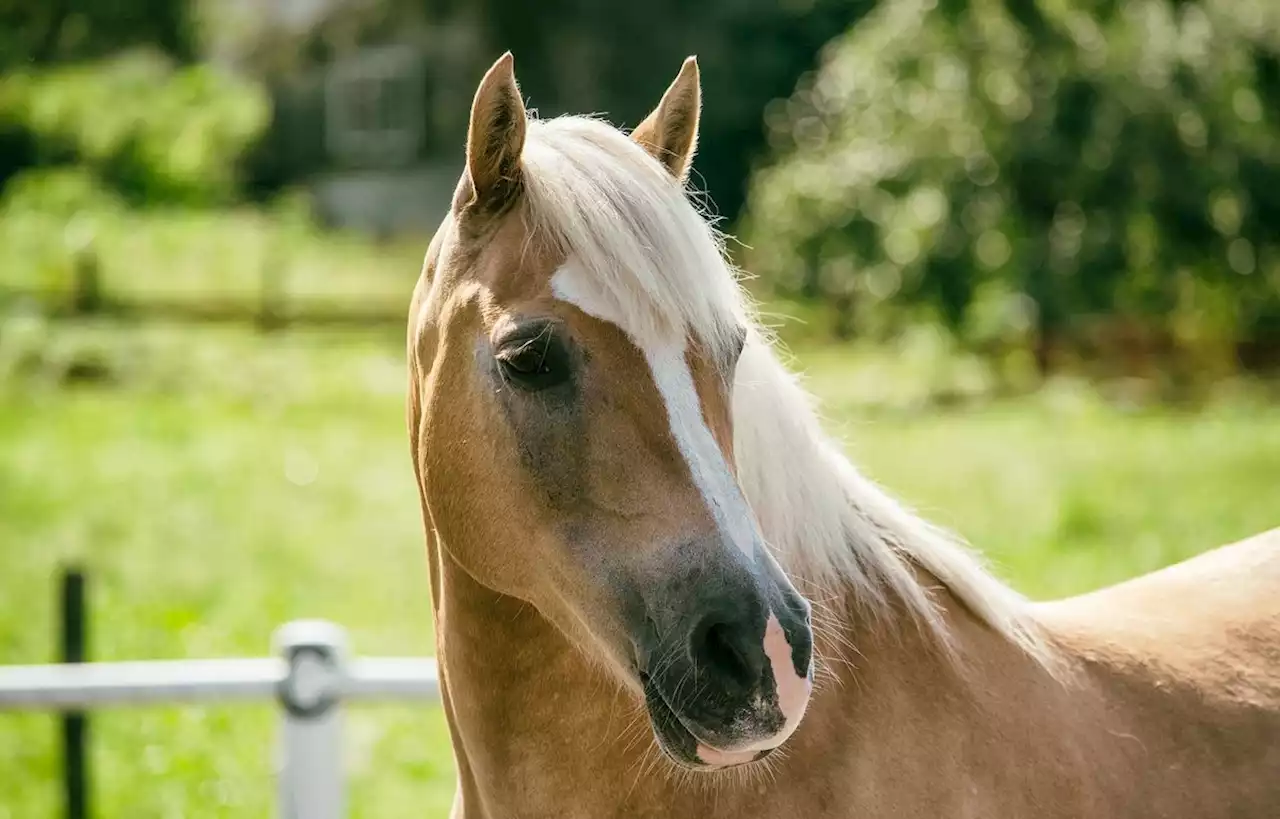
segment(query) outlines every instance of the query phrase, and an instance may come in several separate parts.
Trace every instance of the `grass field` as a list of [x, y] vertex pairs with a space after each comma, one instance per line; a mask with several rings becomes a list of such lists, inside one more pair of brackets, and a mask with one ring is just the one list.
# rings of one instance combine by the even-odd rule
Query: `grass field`
[[[399, 336], [291, 334], [264, 337], [232, 329], [63, 327], [28, 327], [41, 347], [65, 351], [0, 381], [0, 663], [44, 662], [53, 659], [55, 570], [63, 561], [80, 561], [92, 571], [93, 656], [99, 660], [257, 655], [267, 653], [271, 627], [292, 617], [328, 617], [346, 625], [358, 652], [416, 654], [431, 651], [430, 611], [419, 515], [404, 436], [402, 347]], [[864, 469], [930, 517], [954, 528], [979, 546], [1013, 585], [1036, 597], [1073, 593], [1152, 569], [1203, 549], [1280, 523], [1274, 497], [1280, 478], [1280, 407], [1228, 397], [1198, 412], [1111, 409], [1087, 390], [1055, 388], [1030, 397], [949, 412], [871, 413], [864, 406], [893, 368], [827, 348], [799, 353], [832, 422]], [[93, 718], [95, 801], [101, 817], [241, 817], [271, 815], [274, 713], [267, 706], [109, 711]], [[449, 749], [438, 710], [377, 707], [352, 710], [347, 724], [352, 816], [445, 816], [454, 784]], [[48, 715], [0, 715], [0, 819], [57, 816], [55, 722]], [[90, 355], [100, 362], [88, 380], [64, 383], [57, 359]]]

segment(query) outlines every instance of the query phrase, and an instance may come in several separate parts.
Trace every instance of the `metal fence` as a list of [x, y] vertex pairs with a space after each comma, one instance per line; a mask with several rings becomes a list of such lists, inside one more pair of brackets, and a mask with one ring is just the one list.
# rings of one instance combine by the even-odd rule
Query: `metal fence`
[[306, 620], [287, 623], [275, 632], [273, 643], [277, 656], [265, 658], [0, 666], [0, 710], [86, 711], [108, 707], [182, 703], [275, 700], [282, 706], [277, 766], [279, 815], [285, 819], [339, 819], [345, 815], [345, 785], [342, 767], [342, 704], [352, 700], [438, 700], [439, 694], [437, 664], [430, 658], [354, 658], [349, 656], [344, 629], [328, 621]]

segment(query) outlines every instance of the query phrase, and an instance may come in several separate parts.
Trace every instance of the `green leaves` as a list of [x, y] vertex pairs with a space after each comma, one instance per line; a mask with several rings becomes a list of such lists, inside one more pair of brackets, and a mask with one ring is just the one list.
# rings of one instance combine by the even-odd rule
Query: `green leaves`
[[[748, 267], [785, 294], [820, 294], [847, 300], [862, 333], [890, 332], [909, 321], [943, 319], [970, 341], [985, 333], [1021, 337], [1032, 300], [1031, 335], [1072, 340], [1090, 316], [1121, 317], [1161, 327], [1187, 338], [1246, 339], [1280, 313], [1280, 29], [1280, 9], [1266, 0], [1181, 2], [1142, 0], [1116, 5], [1078, 0], [981, 0], [961, 5], [925, 0], [885, 0], [858, 25], [828, 45], [821, 67], [767, 114], [774, 159], [753, 178], [744, 230]], [[999, 329], [987, 319], [1003, 314], [1018, 318]]]
[[237, 162], [267, 125], [271, 107], [263, 89], [222, 73], [208, 64], [174, 68], [168, 61], [146, 53], [129, 53], [105, 62], [32, 73], [15, 73], [0, 77], [0, 120], [30, 133], [38, 147], [40, 163], [80, 162], [125, 196], [139, 202], [201, 205], [228, 202], [235, 192]]

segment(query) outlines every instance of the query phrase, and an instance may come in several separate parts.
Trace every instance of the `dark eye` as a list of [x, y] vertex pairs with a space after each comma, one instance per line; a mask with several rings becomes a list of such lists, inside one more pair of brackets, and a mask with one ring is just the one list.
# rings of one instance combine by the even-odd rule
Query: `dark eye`
[[564, 344], [551, 328], [545, 328], [535, 334], [524, 333], [504, 341], [496, 355], [499, 366], [507, 381], [527, 391], [538, 391], [559, 385], [568, 380], [571, 374], [569, 354]]

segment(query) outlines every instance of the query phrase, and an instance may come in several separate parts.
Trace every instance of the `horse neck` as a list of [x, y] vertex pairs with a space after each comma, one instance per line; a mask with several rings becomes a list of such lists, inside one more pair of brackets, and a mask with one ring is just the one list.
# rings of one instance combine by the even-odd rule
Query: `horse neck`
[[[1040, 661], [983, 622], [931, 575], [917, 568], [913, 573], [931, 590], [947, 640], [935, 629], [924, 626], [898, 602], [871, 613], [851, 584], [824, 608], [823, 620], [816, 620], [824, 669], [817, 698], [824, 711], [821, 720], [808, 717], [794, 737], [790, 758], [796, 775], [835, 756], [839, 772], [829, 772], [822, 784], [836, 789], [833, 804], [849, 807], [836, 816], [892, 816], [908, 819], [972, 814], [975, 805], [989, 804], [987, 791], [995, 782], [1018, 783], [1000, 802], [1013, 815], [1054, 815], [1018, 800], [1048, 793], [1065, 805], [1072, 804], [1071, 782], [1080, 782], [1079, 749], [1093, 725], [1083, 714], [1093, 705], [1066, 687]], [[806, 811], [812, 804], [802, 801], [795, 808]]]
[[437, 546], [432, 554], [436, 614], [437, 656], [441, 672], [442, 701], [449, 725], [458, 772], [458, 806], [453, 816], [480, 819], [514, 816], [614, 816], [620, 795], [639, 789], [651, 805], [659, 794], [643, 794], [645, 781], [640, 775], [648, 745], [647, 728], [638, 699], [596, 667], [532, 606], [482, 586]]
[[[1021, 764], [1055, 746], [1051, 724], [1032, 729], [1025, 716], [1053, 698], [1050, 676], [1019, 649], [993, 633], [942, 592], [940, 598], [960, 662], [941, 649], [934, 633], [914, 627], [905, 612], [867, 613], [851, 586], [827, 599], [818, 618], [820, 653], [825, 671], [805, 721], [770, 772], [709, 785], [699, 777], [675, 776], [657, 753], [638, 697], [597, 668], [533, 607], [479, 585], [443, 552], [433, 555], [443, 701], [453, 741], [459, 780], [459, 806], [454, 818], [658, 816], [696, 812], [707, 817], [740, 815], [761, 809], [809, 809], [813, 792], [804, 781], [844, 790], [840, 801], [856, 814], [861, 802], [913, 770], [921, 777], [907, 788], [914, 799], [955, 787], [955, 779], [929, 778], [939, 767], [954, 766], [959, 745], [967, 761], [994, 769]], [[1009, 739], [1020, 734], [1035, 739], [1022, 747]]]

